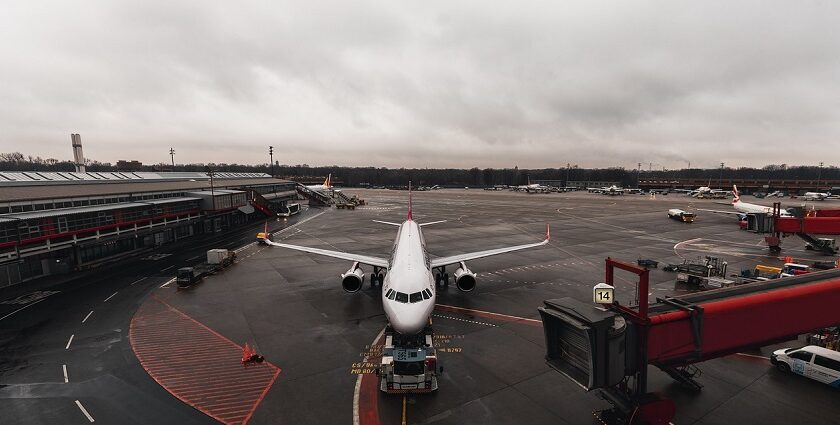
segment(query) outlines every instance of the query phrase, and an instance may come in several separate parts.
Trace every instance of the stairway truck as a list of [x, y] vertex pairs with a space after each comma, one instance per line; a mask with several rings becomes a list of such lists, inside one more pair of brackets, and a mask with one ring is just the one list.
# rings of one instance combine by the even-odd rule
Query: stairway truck
[[691, 223], [694, 221], [695, 215], [680, 209], [670, 209], [668, 212], [668, 217], [672, 219], [686, 223]]
[[438, 390], [438, 361], [431, 328], [427, 327], [423, 332], [417, 335], [401, 335], [390, 330], [386, 330], [381, 362], [377, 372], [380, 378], [380, 390], [386, 393], [396, 394], [417, 393], [428, 393]]

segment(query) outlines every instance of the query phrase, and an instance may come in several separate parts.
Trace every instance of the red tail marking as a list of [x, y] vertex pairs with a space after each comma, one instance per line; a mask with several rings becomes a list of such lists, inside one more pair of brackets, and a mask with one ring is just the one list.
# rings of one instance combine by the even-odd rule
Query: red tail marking
[[545, 240], [550, 240], [550, 227], [548, 223], [546, 223], [546, 233]]
[[331, 172], [325, 180], [323, 184], [325, 188], [330, 188], [331, 186]]
[[408, 207], [407, 220], [410, 220], [409, 221], [413, 219], [412, 214], [412, 195], [411, 186], [411, 182], [410, 180], [408, 185], [409, 197]]

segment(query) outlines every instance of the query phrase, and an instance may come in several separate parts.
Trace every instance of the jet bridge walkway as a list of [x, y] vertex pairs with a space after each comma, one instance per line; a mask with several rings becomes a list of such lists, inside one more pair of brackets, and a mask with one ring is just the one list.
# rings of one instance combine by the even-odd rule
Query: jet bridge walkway
[[837, 253], [837, 249], [833, 246], [822, 243], [812, 235], [840, 235], [840, 210], [834, 209], [826, 209], [810, 211], [806, 211], [801, 208], [792, 208], [793, 216], [781, 216], [781, 210], [780, 203], [774, 203], [772, 214], [750, 214], [747, 219], [747, 229], [759, 233], [767, 233], [773, 235], [766, 238], [771, 251], [780, 251], [781, 236], [785, 234], [794, 234], [798, 236], [811, 246], [827, 255], [833, 255]]
[[[569, 298], [549, 300], [539, 309], [544, 325], [548, 364], [587, 390], [597, 389], [616, 406], [615, 412], [634, 418], [635, 424], [667, 424], [673, 416], [673, 402], [656, 398], [647, 393], [647, 365], [655, 365], [679, 381], [697, 390], [703, 387], [696, 379], [699, 372], [692, 364], [749, 349], [789, 340], [817, 328], [836, 326], [840, 321], [837, 308], [840, 304], [840, 270], [836, 269], [793, 277], [753, 283], [676, 297], [657, 298], [652, 305], [644, 295], [633, 308], [614, 303], [605, 310], [592, 304]], [[648, 294], [648, 271], [630, 264], [623, 263], [607, 258], [606, 283], [612, 285], [615, 267], [639, 275], [638, 294]]]

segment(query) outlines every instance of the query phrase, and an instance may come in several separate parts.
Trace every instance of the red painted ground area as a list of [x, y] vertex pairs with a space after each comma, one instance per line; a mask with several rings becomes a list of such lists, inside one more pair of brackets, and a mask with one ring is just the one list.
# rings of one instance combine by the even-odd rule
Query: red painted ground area
[[241, 363], [242, 347], [159, 299], [154, 296], [142, 305], [131, 321], [129, 337], [132, 348], [144, 369], [166, 390], [190, 406], [225, 424], [246, 424], [257, 407], [280, 373], [280, 369], [268, 362], [246, 366]]

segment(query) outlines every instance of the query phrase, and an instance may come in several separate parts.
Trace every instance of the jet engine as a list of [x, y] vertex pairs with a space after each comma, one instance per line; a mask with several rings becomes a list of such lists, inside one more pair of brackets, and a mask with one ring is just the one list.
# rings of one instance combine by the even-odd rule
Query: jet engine
[[362, 288], [365, 276], [365, 274], [359, 266], [358, 263], [354, 263], [349, 270], [345, 273], [341, 275], [342, 281], [342, 286], [345, 291], [351, 293], [357, 292]]
[[468, 269], [462, 261], [459, 268], [455, 271], [454, 276], [456, 285], [459, 290], [463, 292], [469, 292], [475, 289], [476, 283], [476, 274]]

